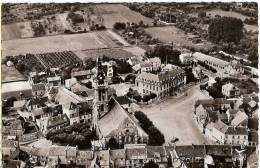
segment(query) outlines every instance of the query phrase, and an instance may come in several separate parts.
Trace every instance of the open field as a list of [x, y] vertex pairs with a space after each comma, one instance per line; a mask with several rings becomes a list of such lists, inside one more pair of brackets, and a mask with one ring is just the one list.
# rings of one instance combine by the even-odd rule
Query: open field
[[97, 4], [99, 5], [95, 5], [94, 10], [95, 8], [94, 12], [97, 14], [101, 14], [104, 20], [104, 24], [106, 27], [107, 28], [113, 28], [114, 23], [117, 22], [130, 22], [138, 23], [142, 20], [144, 23], [145, 24], [151, 25], [153, 24], [153, 20], [142, 15], [141, 14], [131, 10], [127, 7], [123, 5], [119, 4]]
[[187, 92], [188, 96], [183, 97], [179, 98], [168, 99], [159, 104], [153, 104], [145, 106], [141, 109], [161, 132], [164, 134], [165, 138], [166, 144], [171, 141], [173, 137], [176, 137], [180, 140], [176, 143], [179, 145], [188, 145], [195, 144], [201, 145], [204, 143], [208, 144], [206, 139], [196, 126], [192, 118], [193, 114], [193, 107], [196, 100], [200, 99], [204, 99], [209, 98], [201, 93], [198, 86], [192, 88]]
[[73, 51], [93, 49], [108, 48], [121, 47], [128, 44], [119, 36], [115, 34], [111, 33], [111, 31], [98, 31], [92, 32], [79, 34], [65, 35], [61, 35], [45, 37], [34, 38], [20, 39], [5, 41], [3, 41], [2, 48], [2, 56], [6, 56], [10, 55], [12, 56], [29, 53], [35, 54], [52, 52], [69, 51], [67, 50]]
[[4, 64], [2, 64], [1, 67], [1, 74], [2, 82], [12, 81], [19, 80], [23, 80], [27, 79], [14, 67], [15, 66], [9, 67]]
[[193, 44], [192, 41], [188, 40], [187, 37], [182, 30], [179, 29], [174, 26], [168, 26], [166, 27], [158, 27], [146, 28], [145, 31], [149, 34], [153, 36], [154, 38], [158, 38], [161, 41], [167, 43], [172, 43], [172, 41], [174, 45], [178, 47], [178, 46], [183, 47], [193, 47], [197, 49], [202, 49], [214, 47], [212, 46], [214, 45], [209, 42], [206, 42], [198, 44]]

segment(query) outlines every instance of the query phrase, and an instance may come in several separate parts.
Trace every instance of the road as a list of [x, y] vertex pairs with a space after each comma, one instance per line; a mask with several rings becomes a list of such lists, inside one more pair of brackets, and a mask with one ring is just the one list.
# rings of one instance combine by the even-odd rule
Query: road
[[179, 145], [183, 145], [200, 144], [207, 143], [207, 141], [204, 137], [199, 131], [194, 122], [192, 118], [193, 108], [195, 101], [199, 99], [207, 99], [207, 96], [200, 92], [198, 85], [191, 88], [187, 91], [188, 96], [184, 96], [179, 98], [171, 98], [167, 99], [159, 104], [153, 104], [146, 106], [140, 108], [153, 122], [156, 127], [163, 133], [165, 137], [166, 143], [170, 142], [173, 136], [178, 138], [180, 140], [176, 143]]

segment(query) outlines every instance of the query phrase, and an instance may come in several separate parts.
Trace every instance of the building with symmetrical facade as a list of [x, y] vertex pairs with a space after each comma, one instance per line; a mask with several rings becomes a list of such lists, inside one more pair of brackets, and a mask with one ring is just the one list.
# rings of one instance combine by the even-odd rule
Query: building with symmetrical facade
[[138, 92], [143, 96], [147, 94], [155, 93], [158, 97], [163, 97], [173, 95], [180, 87], [185, 85], [186, 83], [186, 78], [185, 71], [180, 68], [177, 68], [172, 70], [164, 72], [161, 72], [157, 74], [143, 72], [138, 75], [136, 79], [135, 84], [138, 88]]

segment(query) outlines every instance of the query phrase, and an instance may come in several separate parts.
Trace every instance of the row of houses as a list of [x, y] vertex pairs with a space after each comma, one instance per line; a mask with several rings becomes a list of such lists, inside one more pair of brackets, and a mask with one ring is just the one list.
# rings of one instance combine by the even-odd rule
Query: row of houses
[[[185, 168], [209, 166], [213, 166], [217, 167], [222, 166], [227, 167], [246, 167], [246, 162], [248, 157], [254, 154], [256, 149], [252, 147], [243, 148], [239, 146], [221, 145], [195, 145], [173, 146], [149, 146], [142, 144], [125, 145], [123, 149], [88, 150], [80, 150], [76, 147], [70, 146], [52, 146], [44, 148], [35, 147], [21, 146], [13, 140], [11, 141], [5, 142], [3, 147], [5, 156], [9, 156], [10, 151], [18, 153], [24, 153], [30, 158], [30, 162], [32, 166], [37, 164], [46, 167], [56, 167], [58, 166], [63, 167], [69, 165], [74, 165], [75, 167], [90, 168], [117, 168], [121, 167], [128, 168], [141, 168], [147, 163], [152, 161], [161, 168], [172, 167], [180, 167]], [[8, 158], [11, 160], [16, 158]]]
[[196, 101], [194, 108], [194, 112], [193, 117], [196, 124], [201, 132], [212, 142], [216, 144], [244, 145], [256, 146], [258, 143], [257, 129], [253, 130], [248, 128], [248, 123], [249, 119], [248, 115], [242, 107], [240, 106], [244, 103], [239, 100], [228, 100], [223, 98], [214, 99], [200, 100]]

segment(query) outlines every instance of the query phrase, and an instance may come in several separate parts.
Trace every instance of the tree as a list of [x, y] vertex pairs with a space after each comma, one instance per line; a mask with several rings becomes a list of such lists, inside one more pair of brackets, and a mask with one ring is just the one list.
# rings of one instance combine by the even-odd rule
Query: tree
[[168, 45], [156, 45], [156, 47], [151, 51], [146, 53], [147, 57], [151, 58], [155, 57], [159, 57], [163, 63], [164, 62], [171, 63], [171, 64], [178, 65], [178, 66], [181, 65], [180, 59], [179, 58], [180, 54], [181, 54], [179, 50], [174, 50], [173, 51], [172, 46]]
[[243, 23], [241, 19], [230, 17], [223, 17], [219, 18], [216, 18], [212, 19], [209, 25], [208, 30], [210, 42], [211, 41], [215, 43], [220, 43], [221, 41], [226, 42], [233, 42], [237, 44], [243, 36]]
[[121, 30], [126, 28], [126, 24], [122, 22], [116, 22], [113, 26], [114, 29], [117, 30]]
[[153, 161], [149, 161], [149, 162], [144, 164], [143, 168], [159, 168], [158, 164], [154, 163]]
[[201, 18], [206, 17], [206, 12], [204, 11], [199, 11], [198, 16], [199, 17]]
[[151, 96], [149, 95], [144, 95], [142, 99], [144, 101], [142, 102], [147, 102], [147, 105], [148, 103], [151, 98]]

